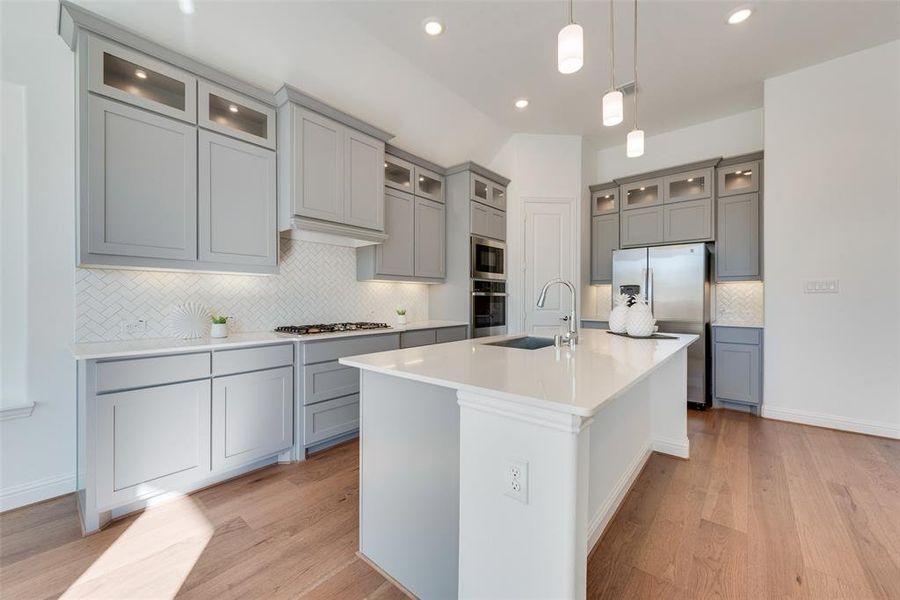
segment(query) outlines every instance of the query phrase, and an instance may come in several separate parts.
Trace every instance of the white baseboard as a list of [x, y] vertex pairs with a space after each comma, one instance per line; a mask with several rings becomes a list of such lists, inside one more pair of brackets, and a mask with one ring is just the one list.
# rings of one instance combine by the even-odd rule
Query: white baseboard
[[651, 445], [652, 450], [665, 454], [687, 459], [689, 458], [689, 438], [685, 438], [682, 440], [658, 439], [653, 441]]
[[651, 455], [651, 448], [647, 447], [638, 455], [636, 459], [624, 474], [590, 520], [588, 528], [587, 553], [589, 553], [603, 533], [642, 469]]
[[76, 484], [75, 475], [64, 475], [62, 476], [50, 477], [20, 485], [7, 487], [0, 491], [0, 513], [5, 511], [60, 496], [75, 491]]
[[764, 405], [762, 409], [762, 416], [766, 418], [822, 427], [895, 439], [900, 439], [900, 427], [887, 423], [857, 419], [793, 409], [768, 406]]

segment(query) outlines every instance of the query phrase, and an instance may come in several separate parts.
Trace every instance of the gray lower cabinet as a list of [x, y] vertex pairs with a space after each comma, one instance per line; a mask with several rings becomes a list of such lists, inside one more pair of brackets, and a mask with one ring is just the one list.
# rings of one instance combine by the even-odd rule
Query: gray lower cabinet
[[591, 231], [591, 284], [611, 283], [612, 279], [612, 252], [619, 248], [619, 214], [609, 214], [608, 215], [596, 216], [592, 218]]
[[668, 243], [711, 240], [713, 236], [712, 202], [710, 198], [666, 204], [663, 208], [663, 241]]
[[420, 198], [415, 198], [414, 269], [415, 277], [432, 278], [446, 278], [446, 212], [444, 204]]
[[214, 470], [228, 470], [290, 448], [293, 442], [293, 366], [285, 366], [280, 368], [264, 370], [213, 379], [212, 414], [212, 466]]
[[318, 444], [328, 440], [354, 431], [359, 428], [359, 394], [355, 394], [304, 406], [305, 420], [304, 439], [307, 446]]
[[459, 326], [457, 327], [452, 327], [437, 329], [435, 337], [437, 344], [463, 340], [467, 339], [468, 331], [468, 326]]
[[753, 328], [714, 327], [714, 355], [713, 359], [714, 371], [713, 381], [716, 403], [734, 403], [759, 407], [762, 402], [762, 330]]
[[432, 329], [426, 329], [420, 330], [409, 331], [401, 333], [400, 342], [401, 348], [408, 348], [428, 345], [432, 345], [436, 343], [436, 331]]
[[199, 135], [198, 171], [199, 257], [201, 261], [231, 264], [276, 265], [278, 256], [276, 213], [276, 159], [274, 151], [216, 133], [200, 130]]
[[646, 208], [637, 208], [621, 212], [621, 222], [620, 226], [621, 232], [621, 246], [626, 247], [652, 245], [663, 242], [664, 236], [664, 218], [662, 205]]
[[[195, 261], [197, 257], [197, 133], [195, 127], [177, 120], [89, 94], [87, 98], [87, 124], [82, 150], [81, 206], [79, 243], [81, 265], [128, 263], [127, 258], [170, 259], [176, 261]], [[126, 257], [117, 261], [109, 256]]]
[[716, 281], [751, 280], [761, 279], [760, 260], [760, 210], [758, 193], [718, 197], [716, 248]]

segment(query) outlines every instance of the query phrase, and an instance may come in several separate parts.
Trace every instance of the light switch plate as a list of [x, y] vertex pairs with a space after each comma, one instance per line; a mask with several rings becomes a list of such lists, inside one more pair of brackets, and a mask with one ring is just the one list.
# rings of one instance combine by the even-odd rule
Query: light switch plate
[[828, 280], [806, 280], [804, 283], [803, 291], [808, 294], [829, 293], [839, 293], [839, 280], [835, 279], [830, 279]]

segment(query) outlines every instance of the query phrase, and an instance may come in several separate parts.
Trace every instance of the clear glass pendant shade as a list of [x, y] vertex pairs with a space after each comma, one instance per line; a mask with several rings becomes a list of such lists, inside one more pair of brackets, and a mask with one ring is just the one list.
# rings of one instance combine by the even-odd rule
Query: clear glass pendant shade
[[603, 96], [602, 103], [602, 117], [604, 126], [614, 126], [619, 124], [623, 121], [624, 115], [624, 96], [621, 91], [615, 90], [607, 93]]
[[558, 35], [558, 69], [560, 73], [567, 74], [575, 73], [583, 67], [583, 30], [581, 26], [575, 23], [571, 23], [561, 29]]

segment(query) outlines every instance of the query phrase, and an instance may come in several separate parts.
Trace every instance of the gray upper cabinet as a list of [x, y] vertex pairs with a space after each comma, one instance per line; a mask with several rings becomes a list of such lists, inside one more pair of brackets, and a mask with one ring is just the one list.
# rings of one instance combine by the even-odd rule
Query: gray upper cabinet
[[201, 261], [235, 264], [276, 265], [277, 259], [275, 152], [252, 144], [211, 132], [199, 131], [198, 171], [199, 257]]
[[101, 255], [194, 261], [197, 257], [197, 135], [195, 126], [97, 96], [87, 95], [87, 121], [82, 152], [80, 259], [81, 264], [114, 264]]
[[619, 248], [619, 214], [610, 214], [592, 217], [591, 236], [591, 284], [610, 283], [612, 280], [612, 251]]
[[443, 176], [421, 166], [415, 165], [414, 169], [415, 177], [415, 194], [416, 196], [443, 203], [444, 201], [444, 180]]
[[663, 242], [664, 236], [664, 218], [662, 206], [623, 211], [621, 215], [621, 246], [626, 247], [652, 245]]
[[620, 186], [620, 199], [622, 203], [622, 209], [625, 210], [645, 208], [658, 205], [663, 203], [664, 191], [664, 183], [662, 178], [655, 178], [624, 184]]
[[619, 192], [618, 188], [606, 188], [608, 189], [596, 190], [591, 191], [591, 212], [592, 216], [596, 216], [619, 213]]
[[446, 223], [445, 205], [422, 198], [415, 198], [415, 276], [427, 278], [442, 278], [446, 277], [445, 237]]
[[501, 210], [506, 210], [506, 186], [491, 182], [490, 187], [490, 204]]
[[664, 189], [665, 193], [664, 202], [668, 203], [708, 198], [712, 197], [713, 183], [713, 168], [706, 168], [674, 175], [666, 176], [664, 180]]
[[760, 161], [750, 161], [744, 163], [736, 164], [720, 167], [717, 171], [718, 176], [717, 196], [719, 197], [756, 192], [759, 191]]
[[492, 208], [488, 208], [488, 236], [498, 240], [505, 241], [506, 237], [506, 214], [504, 211]]
[[291, 106], [294, 118], [293, 131], [293, 148], [296, 154], [293, 165], [293, 212], [297, 215], [330, 221], [342, 222], [344, 217], [344, 126], [319, 114], [297, 106]]
[[490, 208], [478, 202], [470, 202], [470, 234], [485, 237], [492, 237], [491, 230]]
[[189, 73], [136, 51], [92, 35], [87, 37], [87, 87], [89, 91], [99, 94], [171, 117], [191, 123], [197, 123], [197, 79]]
[[372, 137], [348, 128], [345, 132], [345, 151], [344, 174], [345, 189], [344, 200], [344, 224], [384, 231], [384, 143]]
[[474, 201], [486, 204], [491, 204], [491, 191], [490, 193], [491, 182], [487, 179], [476, 174], [472, 173], [470, 176], [470, 199]]
[[376, 259], [376, 274], [410, 277], [414, 275], [415, 261], [414, 244], [414, 236], [416, 206], [414, 198], [411, 194], [389, 190], [385, 191], [385, 232], [390, 237], [383, 243], [374, 248]]
[[384, 185], [402, 192], [413, 193], [414, 189], [413, 183], [415, 166], [408, 161], [386, 154], [384, 158]]
[[713, 236], [712, 201], [708, 198], [704, 199], [667, 204], [663, 207], [664, 223], [664, 230], [663, 241], [667, 243], [674, 242], [711, 240]]
[[718, 197], [716, 255], [715, 260], [717, 281], [761, 279], [760, 261], [760, 240], [759, 197], [757, 193]]
[[201, 79], [198, 83], [198, 123], [201, 127], [269, 148], [274, 150], [276, 143], [275, 109], [232, 91]]

